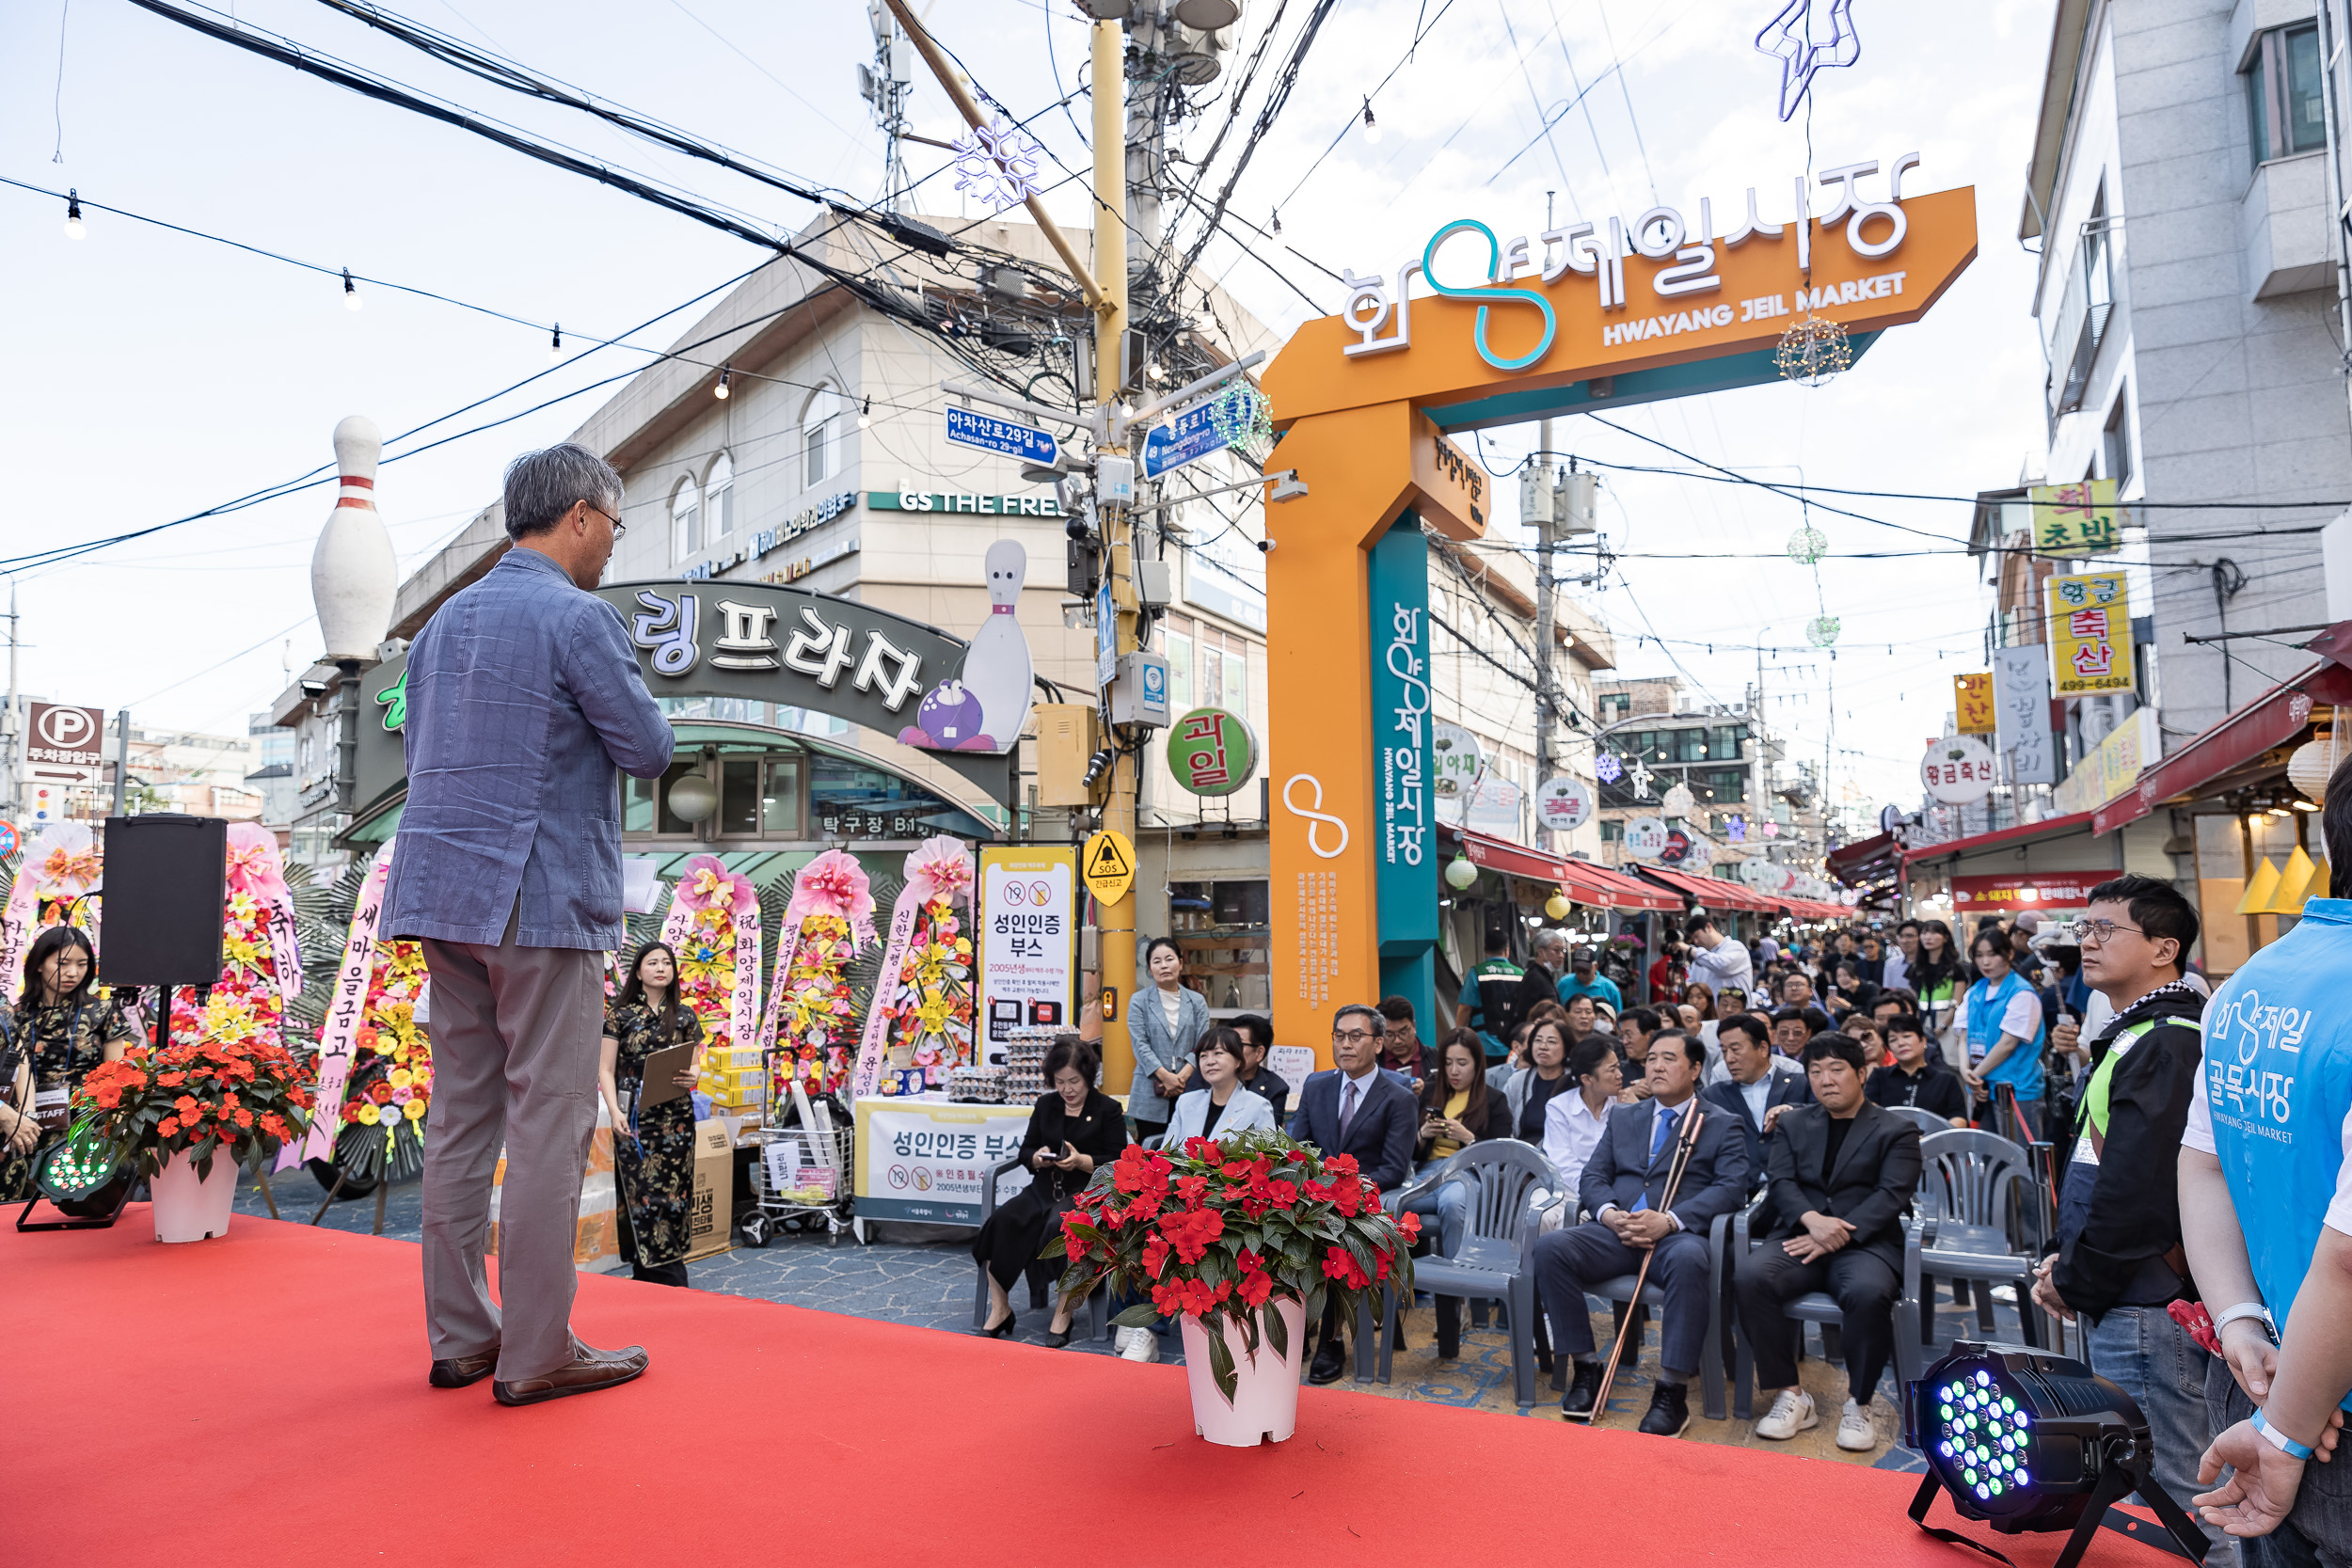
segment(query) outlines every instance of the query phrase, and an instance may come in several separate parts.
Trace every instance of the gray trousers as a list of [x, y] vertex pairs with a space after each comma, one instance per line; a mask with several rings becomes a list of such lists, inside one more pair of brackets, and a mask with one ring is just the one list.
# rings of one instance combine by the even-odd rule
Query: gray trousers
[[[422, 942], [433, 988], [429, 1031], [433, 1051], [434, 1102], [423, 1168], [422, 1271], [431, 1354], [436, 1360], [474, 1355], [499, 1346], [498, 1381], [513, 1382], [546, 1375], [573, 1358], [568, 1317], [577, 1284], [574, 1257], [580, 1192], [596, 1120], [595, 1090], [602, 1028], [601, 956], [592, 951], [519, 946], [513, 917], [499, 946]], [[501, 1307], [489, 1299], [484, 1264], [494, 1175], [501, 1146], [506, 1153], [500, 1218]]]

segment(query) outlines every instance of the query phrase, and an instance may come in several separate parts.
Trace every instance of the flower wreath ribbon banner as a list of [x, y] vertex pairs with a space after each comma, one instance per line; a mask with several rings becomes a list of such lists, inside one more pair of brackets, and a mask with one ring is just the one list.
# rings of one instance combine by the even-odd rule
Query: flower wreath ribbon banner
[[895, 901], [887, 941], [857, 1059], [851, 1091], [853, 1100], [875, 1096], [887, 1053], [889, 1024], [894, 1021], [900, 976], [915, 923], [925, 904], [944, 896], [949, 904], [971, 908], [975, 878], [974, 861], [969, 847], [957, 838], [934, 835], [908, 856], [904, 864], [905, 887]]
[[[39, 900], [46, 895], [76, 899], [101, 886], [102, 862], [91, 828], [85, 822], [45, 823], [28, 842], [0, 917], [0, 982], [9, 1002], [17, 999], [23, 985], [22, 965], [38, 913]], [[97, 942], [96, 922], [93, 918], [83, 927]]]
[[292, 891], [284, 879], [280, 853], [274, 834], [256, 822], [235, 822], [229, 826], [226, 876], [230, 892], [246, 894], [264, 910], [277, 987], [282, 1004], [290, 1004], [303, 990], [302, 961]]
[[[716, 856], [699, 854], [688, 862], [673, 894], [660, 940], [679, 957], [683, 970], [685, 946], [699, 917], [712, 910], [723, 911], [732, 927], [733, 973], [728, 1012], [728, 1044], [733, 1045], [761, 1036], [758, 982], [762, 953], [761, 911], [755, 889], [747, 878], [728, 870]], [[677, 984], [682, 992], [685, 977], [681, 972]]]
[[758, 1030], [758, 1045], [763, 1056], [773, 1047], [786, 1007], [787, 985], [805, 923], [811, 916], [831, 916], [848, 924], [853, 952], [877, 941], [873, 919], [875, 908], [868, 877], [851, 855], [834, 848], [818, 855], [798, 872], [785, 915], [768, 1006]]
[[358, 898], [320, 1036], [315, 1105], [326, 1109], [311, 1117], [307, 1133], [299, 1143], [289, 1141], [280, 1148], [274, 1169], [283, 1171], [307, 1159], [332, 1160], [335, 1136], [342, 1127], [339, 1115], [368, 995], [383, 895], [397, 837], [387, 841], [374, 855]]

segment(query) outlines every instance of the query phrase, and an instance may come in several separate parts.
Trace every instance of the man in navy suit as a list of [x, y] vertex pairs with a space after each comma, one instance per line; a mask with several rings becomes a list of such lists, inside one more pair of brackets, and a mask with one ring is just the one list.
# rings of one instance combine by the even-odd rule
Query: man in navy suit
[[[1584, 1297], [1587, 1287], [1639, 1271], [1645, 1251], [1656, 1254], [1649, 1277], [1665, 1294], [1660, 1376], [1639, 1431], [1648, 1434], [1677, 1436], [1689, 1422], [1687, 1381], [1697, 1372], [1705, 1345], [1710, 1276], [1707, 1250], [1709, 1225], [1744, 1203], [1749, 1186], [1746, 1142], [1733, 1116], [1697, 1101], [1696, 1085], [1705, 1063], [1704, 1046], [1694, 1037], [1661, 1032], [1647, 1056], [1645, 1081], [1651, 1099], [1613, 1112], [1581, 1180], [1579, 1200], [1594, 1219], [1541, 1237], [1534, 1249], [1535, 1268], [1555, 1346], [1577, 1363], [1563, 1414], [1581, 1417], [1593, 1409], [1601, 1378]], [[1696, 1135], [1674, 1204], [1664, 1207], [1664, 1190], [1677, 1147], [1696, 1116]]]
[[1780, 1106], [1811, 1104], [1813, 1097], [1806, 1078], [1775, 1069], [1770, 1025], [1756, 1015], [1741, 1014], [1725, 1019], [1718, 1024], [1718, 1044], [1728, 1079], [1701, 1090], [1702, 1102], [1738, 1117], [1745, 1136], [1751, 1193], [1766, 1182], [1766, 1140], [1769, 1129], [1778, 1123]]
[[[1329, 1155], [1343, 1152], [1357, 1160], [1360, 1175], [1389, 1195], [1402, 1189], [1409, 1178], [1418, 1131], [1418, 1105], [1413, 1094], [1379, 1068], [1378, 1057], [1387, 1020], [1373, 1006], [1357, 1004], [1341, 1006], [1334, 1018], [1332, 1046], [1338, 1067], [1308, 1077], [1287, 1128], [1291, 1136]], [[1316, 1384], [1335, 1383], [1344, 1372], [1345, 1356], [1335, 1298], [1327, 1307], [1310, 1375]]]

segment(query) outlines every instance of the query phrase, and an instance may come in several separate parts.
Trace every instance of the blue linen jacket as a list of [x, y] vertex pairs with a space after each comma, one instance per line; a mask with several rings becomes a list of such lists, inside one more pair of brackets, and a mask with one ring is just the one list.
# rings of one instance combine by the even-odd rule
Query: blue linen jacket
[[675, 734], [646, 688], [617, 610], [577, 586], [550, 556], [519, 546], [436, 612], [410, 647], [404, 737], [409, 789], [385, 892], [385, 931], [393, 936], [496, 946], [515, 916], [518, 945], [611, 951], [623, 942], [618, 768], [637, 777], [658, 777], [670, 764]]

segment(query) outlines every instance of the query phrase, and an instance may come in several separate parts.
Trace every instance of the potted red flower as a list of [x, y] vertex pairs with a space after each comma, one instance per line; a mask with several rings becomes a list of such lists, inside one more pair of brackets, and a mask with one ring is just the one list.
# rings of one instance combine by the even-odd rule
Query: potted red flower
[[103, 1149], [118, 1165], [133, 1161], [151, 1180], [158, 1241], [197, 1241], [226, 1233], [239, 1167], [261, 1152], [303, 1134], [313, 1098], [304, 1072], [291, 1053], [275, 1039], [238, 1026], [234, 1016], [207, 1017], [204, 1036], [156, 1048], [144, 1044], [132, 1047], [121, 1059], [92, 1069], [76, 1097], [71, 1142], [85, 1148]]
[[1416, 1215], [1390, 1216], [1351, 1156], [1328, 1155], [1278, 1132], [1248, 1131], [1219, 1140], [1193, 1138], [1172, 1153], [1130, 1146], [1117, 1162], [1099, 1170], [1045, 1254], [1071, 1259], [1059, 1289], [1075, 1293], [1103, 1281], [1127, 1294], [1150, 1297], [1118, 1315], [1120, 1326], [1145, 1326], [1160, 1316], [1181, 1320], [1199, 1434], [1233, 1447], [1285, 1439], [1293, 1433], [1306, 1323], [1321, 1315], [1329, 1292], [1336, 1291], [1343, 1319], [1391, 1282], [1410, 1299], [1410, 1246], [1420, 1230]]

